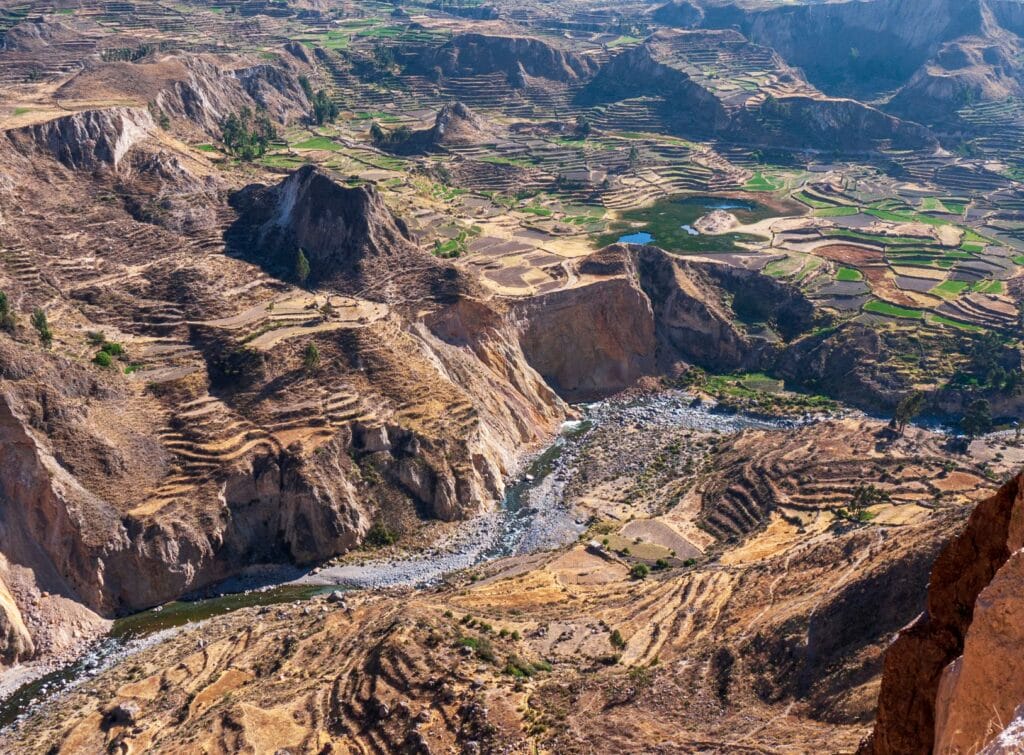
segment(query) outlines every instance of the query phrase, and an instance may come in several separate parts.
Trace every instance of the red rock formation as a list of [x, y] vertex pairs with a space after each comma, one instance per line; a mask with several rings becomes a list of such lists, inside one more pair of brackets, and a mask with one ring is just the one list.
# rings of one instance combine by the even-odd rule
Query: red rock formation
[[861, 753], [913, 753], [978, 751], [1012, 721], [1024, 695], [1021, 618], [1024, 614], [1020, 588], [1024, 567], [1024, 474], [1004, 485], [996, 495], [980, 504], [971, 516], [964, 531], [945, 547], [933, 566], [926, 611], [899, 635], [886, 655], [875, 731], [861, 747]]

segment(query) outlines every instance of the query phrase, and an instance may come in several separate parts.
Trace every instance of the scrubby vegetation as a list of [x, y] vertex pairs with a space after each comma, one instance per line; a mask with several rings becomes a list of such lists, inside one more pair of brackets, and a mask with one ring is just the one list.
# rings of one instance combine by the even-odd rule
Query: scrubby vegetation
[[266, 111], [259, 111], [254, 114], [249, 108], [244, 108], [237, 113], [228, 115], [221, 127], [223, 144], [229, 152], [244, 161], [251, 161], [266, 154], [271, 142], [277, 138], [277, 130]]
[[53, 333], [50, 327], [46, 312], [41, 308], [36, 308], [33, 312], [30, 319], [31, 324], [36, 330], [41, 343], [46, 348], [51, 348], [53, 340]]

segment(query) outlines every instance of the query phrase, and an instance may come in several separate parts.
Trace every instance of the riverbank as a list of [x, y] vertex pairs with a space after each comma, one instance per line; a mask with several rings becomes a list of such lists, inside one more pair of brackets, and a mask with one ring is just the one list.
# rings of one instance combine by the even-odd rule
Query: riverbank
[[737, 432], [747, 427], [770, 427], [780, 423], [732, 414], [717, 414], [705, 407], [691, 407], [693, 396], [677, 391], [665, 391], [654, 394], [628, 396], [583, 407], [584, 420], [566, 423], [554, 443], [531, 460], [509, 485], [503, 503], [456, 527], [437, 544], [423, 550], [318, 567], [308, 571], [286, 566], [255, 567], [246, 574], [204, 592], [205, 598], [177, 602], [115, 621], [108, 633], [72, 662], [20, 666], [7, 672], [12, 680], [0, 709], [0, 724], [6, 725], [33, 710], [35, 706], [141, 648], [146, 637], [158, 632], [170, 632], [243, 607], [288, 602], [335, 589], [382, 589], [394, 587], [421, 587], [438, 583], [450, 575], [496, 559], [564, 547], [578, 539], [588, 526], [590, 514], [565, 502], [565, 489], [573, 482], [588, 436], [595, 428], [642, 424], [654, 430], [668, 426], [685, 426], [701, 432]]

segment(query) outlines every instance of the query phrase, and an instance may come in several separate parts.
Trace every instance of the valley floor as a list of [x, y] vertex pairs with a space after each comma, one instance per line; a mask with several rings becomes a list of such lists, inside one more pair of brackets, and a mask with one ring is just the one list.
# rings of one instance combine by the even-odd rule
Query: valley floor
[[[851, 751], [870, 728], [884, 644], [911, 617], [938, 542], [959, 528], [971, 503], [993, 488], [985, 474], [1002, 475], [1022, 450], [990, 438], [1006, 465], [984, 470], [968, 457], [947, 454], [942, 437], [911, 427], [904, 438], [890, 437], [880, 422], [856, 416], [799, 423], [749, 419], [691, 407], [692, 396], [670, 392], [632, 396], [595, 405], [510, 491], [511, 506], [459, 528], [474, 534], [448, 551], [354, 559], [315, 570], [299, 582], [374, 587], [248, 607], [177, 628], [99, 666], [67, 690], [38, 705], [3, 735], [5, 746], [23, 752], [80, 752], [119, 747], [124, 751], [299, 752], [399, 750], [411, 744], [431, 752], [477, 744], [482, 752], [690, 751], [749, 752]], [[862, 473], [884, 480], [885, 494], [860, 511], [852, 506]], [[737, 484], [776, 491], [775, 508], [758, 513]], [[473, 527], [503, 516], [497, 530]], [[747, 528], [741, 538], [721, 531], [728, 526]]]

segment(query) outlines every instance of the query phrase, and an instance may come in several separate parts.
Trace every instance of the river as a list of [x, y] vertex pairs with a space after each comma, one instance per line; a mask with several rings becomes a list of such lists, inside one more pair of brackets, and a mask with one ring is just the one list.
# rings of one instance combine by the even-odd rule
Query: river
[[555, 442], [532, 460], [524, 472], [508, 487], [501, 505], [466, 522], [454, 535], [432, 549], [397, 557], [375, 559], [303, 572], [294, 568], [277, 568], [261, 573], [262, 587], [253, 588], [252, 578], [230, 580], [217, 588], [223, 593], [210, 598], [178, 601], [114, 621], [110, 632], [73, 663], [23, 685], [0, 704], [0, 728], [12, 725], [38, 707], [139, 650], [159, 642], [180, 628], [246, 607], [297, 601], [340, 589], [372, 589], [404, 585], [423, 586], [438, 583], [448, 574], [493, 560], [561, 547], [576, 540], [588, 525], [563, 499], [563, 491], [573, 471], [574, 461], [592, 427], [609, 423], [640, 425], [650, 432], [671, 426], [732, 434], [748, 428], [777, 428], [792, 424], [736, 414], [722, 414], [690, 405], [689, 395], [671, 391], [626, 401], [606, 401], [582, 407], [585, 420], [565, 423]]

